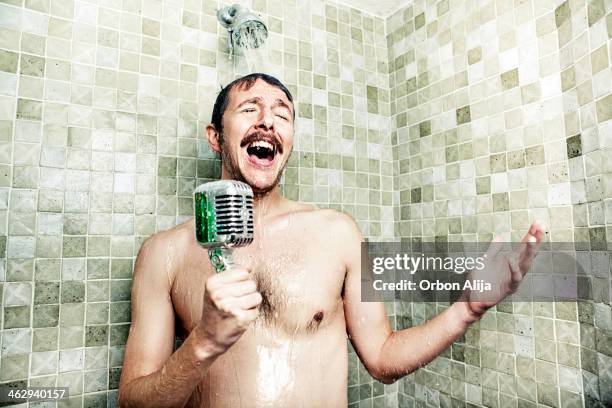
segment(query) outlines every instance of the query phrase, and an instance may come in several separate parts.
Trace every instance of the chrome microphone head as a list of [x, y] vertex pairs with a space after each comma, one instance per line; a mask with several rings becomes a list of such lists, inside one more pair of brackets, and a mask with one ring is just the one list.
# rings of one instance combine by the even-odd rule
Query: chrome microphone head
[[196, 232], [197, 241], [204, 247], [209, 249], [242, 247], [250, 244], [253, 240], [253, 193], [250, 186], [242, 182], [231, 180], [221, 180], [203, 184], [197, 187], [194, 193]]

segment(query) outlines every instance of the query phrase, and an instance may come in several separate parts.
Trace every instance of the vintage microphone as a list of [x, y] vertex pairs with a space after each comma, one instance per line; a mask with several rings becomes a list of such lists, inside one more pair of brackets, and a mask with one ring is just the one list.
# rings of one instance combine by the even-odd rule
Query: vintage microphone
[[231, 180], [220, 180], [202, 184], [195, 189], [194, 200], [196, 238], [199, 244], [208, 249], [209, 257], [217, 272], [221, 272], [233, 266], [232, 248], [247, 246], [253, 241], [253, 193], [250, 186], [242, 182]]

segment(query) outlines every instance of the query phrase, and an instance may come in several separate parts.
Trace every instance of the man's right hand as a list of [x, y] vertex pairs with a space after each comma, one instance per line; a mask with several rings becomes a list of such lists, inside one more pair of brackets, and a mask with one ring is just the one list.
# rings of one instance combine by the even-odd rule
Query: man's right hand
[[236, 267], [215, 275], [206, 280], [202, 317], [197, 329], [215, 353], [224, 353], [238, 340], [252, 322], [258, 317], [259, 311], [258, 307], [262, 300], [262, 296], [257, 290], [257, 284], [251, 279], [248, 269]]

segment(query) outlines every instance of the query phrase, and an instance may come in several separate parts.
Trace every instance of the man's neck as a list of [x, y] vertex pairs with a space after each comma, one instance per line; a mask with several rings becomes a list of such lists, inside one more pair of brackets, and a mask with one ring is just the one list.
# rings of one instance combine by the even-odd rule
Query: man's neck
[[[284, 197], [280, 194], [280, 189], [277, 184], [272, 190], [264, 194], [254, 194], [254, 198], [253, 203], [254, 207], [253, 209], [256, 220], [258, 219], [262, 221], [267, 218], [273, 216], [282, 211], [282, 207], [283, 201], [286, 201]], [[222, 172], [222, 180], [232, 180], [234, 179], [224, 172]]]
[[254, 212], [260, 216], [265, 217], [269, 215], [273, 215], [280, 207], [284, 199], [280, 193], [278, 184], [274, 189], [263, 195], [254, 194]]

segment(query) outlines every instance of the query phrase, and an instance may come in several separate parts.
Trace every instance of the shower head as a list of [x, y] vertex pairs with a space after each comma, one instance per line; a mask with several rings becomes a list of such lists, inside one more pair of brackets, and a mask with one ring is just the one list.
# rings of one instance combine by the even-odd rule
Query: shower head
[[227, 28], [229, 35], [228, 44], [231, 56], [234, 46], [253, 49], [260, 47], [266, 40], [268, 33], [266, 26], [260, 17], [248, 9], [238, 4], [222, 8], [217, 11], [217, 17], [223, 27]]

